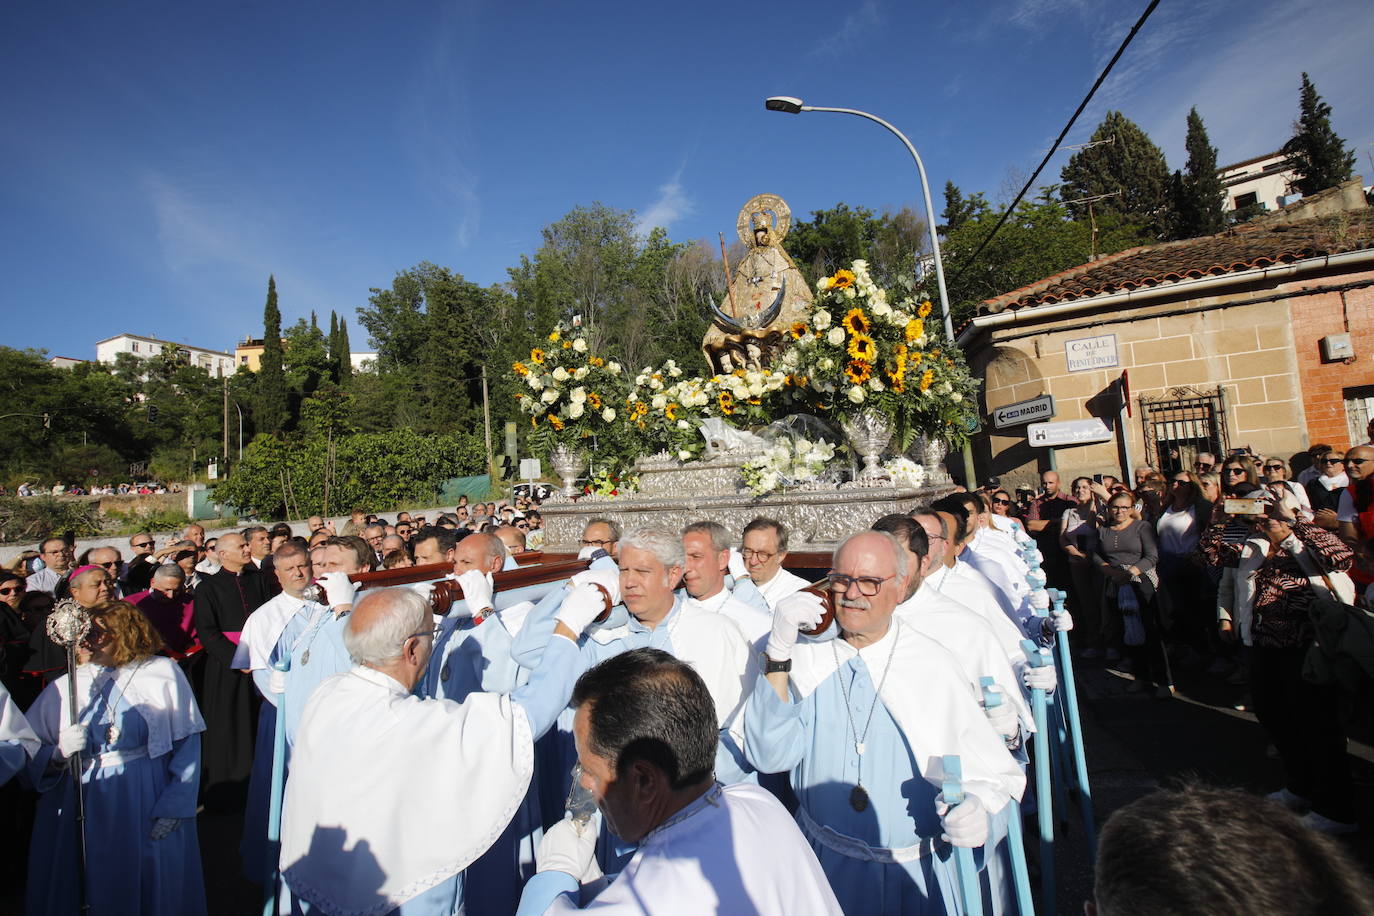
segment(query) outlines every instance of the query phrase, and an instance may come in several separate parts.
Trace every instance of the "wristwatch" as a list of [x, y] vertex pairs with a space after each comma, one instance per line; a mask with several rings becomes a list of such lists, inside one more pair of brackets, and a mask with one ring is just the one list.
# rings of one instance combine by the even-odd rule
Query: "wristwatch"
[[781, 661], [777, 661], [765, 656], [764, 674], [781, 673], [789, 673], [793, 664], [791, 658]]

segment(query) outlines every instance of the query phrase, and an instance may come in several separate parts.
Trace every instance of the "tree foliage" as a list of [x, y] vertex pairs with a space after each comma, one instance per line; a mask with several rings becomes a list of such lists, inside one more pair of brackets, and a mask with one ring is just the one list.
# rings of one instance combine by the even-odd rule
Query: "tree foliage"
[[1118, 111], [1110, 111], [1091, 136], [1089, 146], [1075, 153], [1061, 171], [1062, 195], [1077, 220], [1088, 218], [1088, 204], [1074, 202], [1082, 198], [1105, 196], [1092, 204], [1094, 215], [1115, 214], [1119, 222], [1132, 223], [1146, 228], [1154, 239], [1166, 238], [1172, 223], [1169, 172], [1163, 153], [1140, 127]]
[[1330, 122], [1332, 108], [1318, 94], [1307, 73], [1303, 71], [1300, 95], [1300, 116], [1294, 127], [1294, 134], [1281, 151], [1291, 159], [1297, 176], [1291, 183], [1290, 191], [1296, 191], [1308, 196], [1336, 185], [1351, 178], [1356, 154], [1347, 150], [1344, 140], [1336, 134]]
[[1185, 172], [1175, 172], [1172, 185], [1174, 225], [1172, 237], [1182, 239], [1210, 235], [1222, 232], [1226, 224], [1224, 208], [1226, 194], [1217, 170], [1217, 150], [1211, 145], [1204, 123], [1194, 107], [1187, 116], [1186, 148], [1188, 155]]
[[810, 220], [795, 222], [783, 245], [811, 284], [858, 259], [866, 260], [875, 283], [884, 288], [909, 289], [914, 282], [918, 258], [928, 251], [926, 223], [910, 208], [878, 214], [866, 207], [851, 207], [842, 202], [831, 208], [813, 211]]
[[288, 401], [281, 336], [281, 318], [274, 276], [269, 276], [267, 298], [264, 310], [263, 348], [257, 375], [258, 391], [254, 406], [255, 425], [262, 431], [275, 434], [282, 431], [286, 427]]

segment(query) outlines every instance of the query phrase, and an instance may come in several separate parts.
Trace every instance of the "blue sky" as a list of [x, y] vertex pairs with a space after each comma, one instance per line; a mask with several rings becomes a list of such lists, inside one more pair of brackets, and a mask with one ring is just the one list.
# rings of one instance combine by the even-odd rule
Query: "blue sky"
[[[919, 203], [915, 172], [901, 144], [876, 125], [840, 115], [766, 113], [766, 95], [795, 95], [812, 104], [867, 109], [909, 134], [925, 160], [938, 210], [945, 180], [1006, 200], [1029, 174], [1145, 4], [1144, 0], [1004, 0], [658, 4], [542, 2], [125, 3], [21, 2], [0, 10], [0, 313], [6, 317], [0, 343], [92, 359], [95, 341], [125, 331], [221, 348], [260, 328], [267, 274], [275, 273], [285, 319], [336, 309], [349, 317], [355, 350], [366, 340], [352, 313], [400, 270], [429, 259], [484, 284], [506, 280], [506, 268], [538, 246], [540, 229], [580, 203], [632, 208], [679, 239], [729, 237], [739, 205], [756, 192], [780, 193], [801, 217], [840, 201], [879, 209]], [[1374, 148], [1374, 8], [1365, 0], [1164, 0], [1066, 142], [1083, 142], [1109, 107], [1131, 116], [1181, 168], [1185, 114], [1196, 104], [1225, 163], [1274, 150], [1291, 135], [1301, 70], [1310, 72], [1368, 180]], [[1069, 153], [1060, 153], [1044, 176], [1053, 181]]]

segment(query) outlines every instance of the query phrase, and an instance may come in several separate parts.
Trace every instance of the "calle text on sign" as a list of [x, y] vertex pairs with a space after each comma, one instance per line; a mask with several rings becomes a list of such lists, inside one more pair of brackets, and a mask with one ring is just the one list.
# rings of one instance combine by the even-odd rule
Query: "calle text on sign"
[[1037, 421], [1049, 420], [1055, 413], [1053, 395], [1045, 394], [1034, 398], [995, 408], [991, 413], [992, 426], [999, 429]]
[[1111, 368], [1119, 365], [1119, 358], [1116, 335], [1109, 334], [1066, 341], [1065, 350], [1068, 372], [1075, 372]]

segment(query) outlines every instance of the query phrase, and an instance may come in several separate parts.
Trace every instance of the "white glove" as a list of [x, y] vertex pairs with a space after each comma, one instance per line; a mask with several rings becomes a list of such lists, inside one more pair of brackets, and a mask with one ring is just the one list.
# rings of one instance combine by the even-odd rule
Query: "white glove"
[[936, 813], [941, 817], [943, 833], [941, 838], [957, 847], [974, 848], [983, 846], [987, 840], [988, 828], [988, 816], [982, 804], [976, 796], [966, 794], [964, 800], [952, 808], [941, 798], [936, 801]]
[[420, 582], [409, 585], [410, 589], [421, 596], [424, 600], [432, 606], [432, 595], [435, 583], [433, 582]]
[[997, 733], [1005, 739], [1010, 741], [1019, 735], [1019, 718], [1016, 708], [1006, 700], [1004, 691], [997, 689], [1003, 696], [1003, 702], [999, 705], [984, 708], [985, 714], [989, 722]]
[[179, 827], [181, 823], [181, 819], [177, 818], [158, 818], [154, 820], [149, 837], [150, 840], [157, 841], [166, 837]]
[[770, 659], [781, 662], [790, 659], [801, 628], [812, 628], [819, 624], [824, 614], [824, 603], [820, 597], [808, 592], [797, 592], [780, 601], [774, 611], [772, 629], [767, 641], [766, 652]]
[[587, 870], [594, 858], [597, 830], [593, 827], [595, 820], [580, 827], [571, 818], [566, 818], [546, 830], [536, 853], [537, 872], [560, 871], [579, 879]]
[[748, 577], [747, 567], [742, 555], [737, 549], [732, 547], [729, 551], [728, 568], [728, 572], [734, 577], [736, 581], [742, 581]]
[[621, 594], [620, 575], [618, 569], [592, 569], [574, 575], [570, 580], [574, 586], [595, 583], [605, 588], [610, 597], [612, 605], [619, 604], [622, 598]]
[[69, 758], [86, 749], [88, 743], [87, 730], [85, 724], [72, 724], [63, 728], [59, 734], [57, 747], [60, 755], [64, 758]]
[[1074, 625], [1073, 619], [1071, 615], [1068, 611], [1056, 611], [1049, 614], [1048, 622], [1051, 628], [1055, 632], [1066, 632], [1072, 630]]
[[1046, 665], [1037, 667], [1028, 664], [1024, 667], [1022, 675], [1024, 685], [1030, 689], [1040, 689], [1051, 693], [1057, 685], [1056, 668], [1052, 665]]
[[592, 585], [585, 584], [573, 587], [563, 601], [556, 615], [556, 620], [561, 622], [576, 634], [581, 634], [605, 609], [605, 599], [602, 593]]
[[580, 549], [577, 556], [578, 559], [589, 559], [596, 553], [603, 550], [603, 548], [596, 546], [585, 546]]
[[341, 571], [327, 573], [318, 580], [317, 584], [324, 589], [327, 604], [332, 608], [345, 605], [352, 606], [357, 589], [357, 585], [349, 580], [348, 574]]
[[286, 672], [271, 668], [269, 675], [269, 689], [272, 694], [280, 696], [286, 692], [287, 678]]
[[494, 589], [494, 583], [491, 573], [485, 573], [472, 568], [458, 576], [457, 581], [462, 590], [469, 610], [475, 617], [478, 611], [495, 607], [492, 601]]

